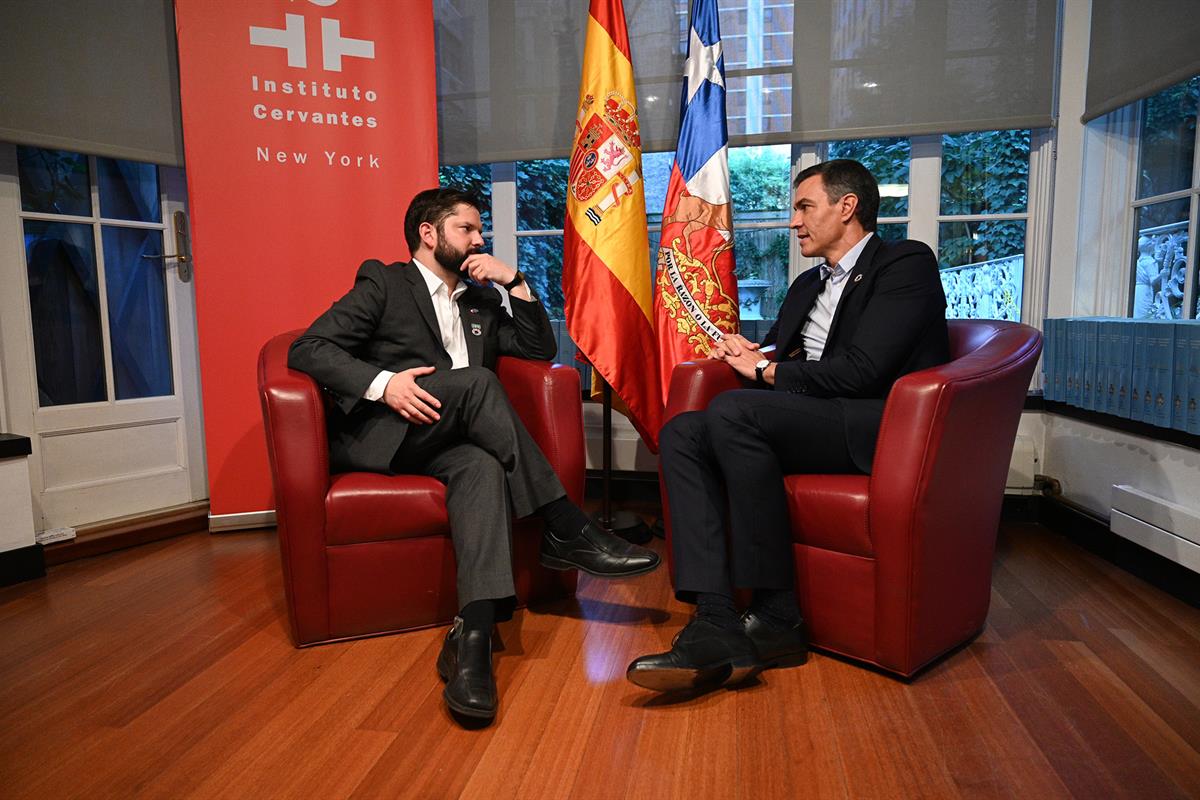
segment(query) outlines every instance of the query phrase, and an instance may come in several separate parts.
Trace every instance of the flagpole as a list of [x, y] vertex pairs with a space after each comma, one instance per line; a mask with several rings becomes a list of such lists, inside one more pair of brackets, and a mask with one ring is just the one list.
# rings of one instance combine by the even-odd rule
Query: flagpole
[[612, 389], [608, 382], [599, 377], [602, 384], [602, 399], [603, 403], [602, 420], [602, 487], [601, 510], [597, 523], [608, 532], [619, 536], [635, 544], [644, 544], [652, 538], [651, 530], [641, 518], [629, 511], [616, 511], [612, 510], [611, 491], [613, 432], [612, 429]]

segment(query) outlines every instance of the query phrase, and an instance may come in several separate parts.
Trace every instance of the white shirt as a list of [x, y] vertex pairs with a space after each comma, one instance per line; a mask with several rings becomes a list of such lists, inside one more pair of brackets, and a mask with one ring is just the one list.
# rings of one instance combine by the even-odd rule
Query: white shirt
[[[460, 310], [457, 301], [467, 288], [465, 282], [459, 281], [453, 292], [449, 291], [446, 284], [435, 274], [414, 258], [412, 262], [416, 267], [428, 287], [438, 323], [439, 331], [443, 346], [451, 357], [452, 369], [467, 367], [469, 363], [465, 334], [461, 322]], [[364, 394], [364, 399], [375, 401], [381, 400], [388, 383], [395, 373], [384, 369], [374, 379]]]
[[802, 329], [805, 352], [808, 360], [815, 361], [821, 358], [835, 313], [846, 285], [850, 282], [848, 278], [863, 250], [873, 234], [869, 232], [865, 237], [852, 247], [833, 268], [830, 277], [826, 280]]

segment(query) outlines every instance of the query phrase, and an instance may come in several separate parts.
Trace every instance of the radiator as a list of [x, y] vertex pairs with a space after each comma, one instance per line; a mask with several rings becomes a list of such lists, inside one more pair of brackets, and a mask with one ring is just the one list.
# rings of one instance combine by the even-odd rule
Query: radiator
[[1196, 572], [1200, 572], [1200, 511], [1163, 499], [1127, 485], [1113, 485], [1112, 490], [1112, 504], [1110, 522], [1111, 531]]

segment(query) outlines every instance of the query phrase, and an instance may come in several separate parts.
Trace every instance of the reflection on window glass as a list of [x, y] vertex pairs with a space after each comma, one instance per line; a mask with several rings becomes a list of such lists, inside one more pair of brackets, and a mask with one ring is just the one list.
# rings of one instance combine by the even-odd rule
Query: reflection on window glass
[[983, 221], [965, 221], [941, 222], [939, 228], [939, 262], [943, 268], [1023, 256], [1025, 248], [1025, 222], [1021, 220], [987, 220]]
[[81, 154], [21, 146], [17, 146], [18, 168], [22, 210], [32, 212], [84, 216], [91, 216], [91, 201], [89, 172], [87, 156]]
[[492, 184], [491, 167], [488, 163], [476, 165], [443, 165], [439, 167], [439, 182], [441, 186], [452, 187], [469, 191], [475, 195], [482, 204], [481, 213], [482, 223], [485, 231], [492, 229], [491, 203], [492, 197]]
[[115, 395], [117, 400], [173, 395], [170, 340], [164, 271], [161, 260], [144, 258], [143, 255], [163, 253], [163, 236], [160, 230], [103, 226], [102, 231], [106, 290]]
[[516, 164], [517, 230], [555, 230], [564, 228], [567, 182], [569, 163], [565, 158], [552, 160], [520, 161]]
[[1183, 199], [1154, 204], [1138, 208], [1134, 247], [1134, 285], [1132, 314], [1134, 318], [1177, 319], [1182, 317], [1184, 290], [1187, 271], [1189, 199]]
[[789, 131], [791, 124], [791, 72], [782, 74], [754, 75], [747, 76], [729, 75], [726, 79], [726, 103], [728, 131], [730, 135], [738, 135]]
[[1007, 130], [964, 133], [943, 136], [941, 192], [941, 213], [945, 215], [964, 214], [1024, 213], [1027, 207], [1030, 137], [1029, 130]]
[[875, 177], [880, 187], [880, 206], [879, 217], [906, 216], [908, 212], [909, 178], [911, 146], [908, 138], [887, 138], [838, 141], [828, 143], [828, 159], [851, 159], [861, 162]]
[[93, 233], [91, 225], [28, 220], [23, 223], [39, 400], [40, 407], [103, 401], [107, 398], [100, 305]]
[[518, 268], [525, 274], [534, 294], [540, 298], [551, 319], [564, 319], [564, 301], [562, 289], [563, 235], [518, 237]]
[[642, 158], [642, 167], [646, 208], [652, 228], [660, 223], [670, 179], [674, 157], [674, 151], [655, 153], [643, 153]]
[[941, 277], [947, 300], [946, 317], [954, 318], [1001, 319], [1019, 322], [1021, 309], [1026, 225], [1024, 220], [1008, 221], [942, 222], [939, 227], [939, 260], [942, 266]]
[[775, 319], [788, 287], [789, 228], [769, 228], [765, 229], [736, 229], [734, 236], [739, 296], [740, 314], [741, 320]]
[[907, 231], [908, 227], [907, 223], [882, 223], [878, 225], [877, 233], [881, 239], [888, 241], [900, 241], [908, 238]]
[[1200, 98], [1200, 75], [1175, 85], [1147, 99], [1144, 104], [1139, 141], [1139, 169], [1138, 198], [1146, 198], [1190, 187], [1192, 178], [1198, 98]]
[[152, 164], [98, 157], [96, 162], [98, 175], [100, 206], [100, 216], [111, 219], [122, 219], [156, 223], [161, 221], [161, 204], [159, 195], [157, 167]]
[[781, 220], [790, 217], [790, 147], [786, 145], [733, 148], [729, 153], [731, 192], [735, 221], [768, 220]]

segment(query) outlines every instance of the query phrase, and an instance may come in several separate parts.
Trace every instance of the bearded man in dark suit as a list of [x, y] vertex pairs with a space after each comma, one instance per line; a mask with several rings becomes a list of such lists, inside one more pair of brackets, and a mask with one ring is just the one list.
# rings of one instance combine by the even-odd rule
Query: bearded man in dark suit
[[[292, 344], [288, 365], [314, 377], [335, 399], [328, 424], [331, 470], [426, 474], [446, 483], [446, 505], [455, 549], [458, 599], [462, 610], [447, 635], [438, 662], [446, 704], [458, 714], [488, 719], [496, 714], [497, 693], [492, 671], [491, 643], [494, 622], [510, 619], [515, 603], [511, 558], [511, 519], [538, 513], [546, 522], [540, 563], [554, 569], [576, 568], [601, 577], [624, 577], [652, 571], [659, 563], [659, 555], [605, 533], [567, 498], [563, 486], [512, 408], [494, 371], [498, 355], [549, 360], [557, 350], [548, 315], [519, 271], [484, 252], [479, 204], [469, 193], [441, 187], [418, 193], [406, 213], [403, 230], [413, 261], [387, 264], [371, 259], [361, 265], [353, 287]], [[495, 285], [505, 286], [512, 314], [505, 310]]]
[[[755, 387], [720, 393], [705, 410], [677, 415], [661, 432], [661, 468], [672, 522], [676, 596], [697, 605], [696, 614], [667, 652], [637, 658], [626, 673], [634, 684], [662, 691], [745, 681], [767, 667], [801, 665], [807, 658], [807, 647], [795, 593], [791, 534], [783, 475], [795, 473], [870, 473], [885, 401], [892, 384], [905, 374], [947, 362], [950, 357], [944, 295], [933, 251], [919, 241], [884, 241], [876, 234], [879, 188], [870, 171], [854, 160], [833, 160], [802, 170], [795, 180], [793, 228], [804, 256], [822, 258], [827, 263], [801, 274], [790, 287], [777, 321], [761, 345], [777, 348], [773, 362], [764, 358], [759, 346], [737, 335], [727, 337], [713, 352]], [[754, 590], [750, 608], [739, 616], [733, 597], [734, 586]]]

